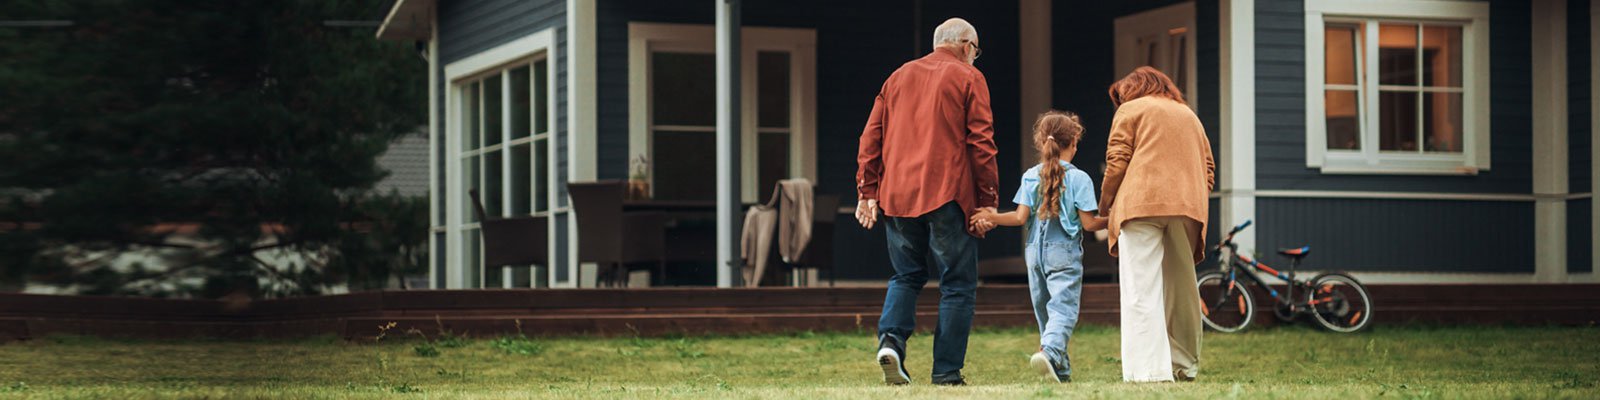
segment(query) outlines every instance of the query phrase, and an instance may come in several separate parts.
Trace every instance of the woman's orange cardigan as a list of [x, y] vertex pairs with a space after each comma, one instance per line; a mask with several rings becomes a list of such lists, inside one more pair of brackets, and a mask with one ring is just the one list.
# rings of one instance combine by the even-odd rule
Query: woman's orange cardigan
[[1122, 224], [1130, 220], [1146, 217], [1177, 216], [1187, 217], [1199, 223], [1199, 232], [1191, 232], [1190, 238], [1200, 238], [1193, 243], [1196, 261], [1204, 259], [1205, 235], [1208, 216], [1209, 195], [1214, 183], [1214, 163], [1208, 138], [1200, 121], [1188, 106], [1166, 98], [1148, 96], [1123, 103], [1115, 113], [1108, 141], [1100, 209], [1109, 212], [1110, 228], [1109, 252], [1114, 256], [1118, 253], [1117, 240]]

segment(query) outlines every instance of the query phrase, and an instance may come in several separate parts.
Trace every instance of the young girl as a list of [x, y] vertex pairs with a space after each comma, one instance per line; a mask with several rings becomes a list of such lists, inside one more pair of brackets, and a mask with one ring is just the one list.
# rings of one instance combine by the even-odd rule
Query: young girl
[[1034, 141], [1041, 163], [1025, 172], [1019, 189], [1013, 200], [1017, 205], [1016, 211], [1001, 213], [984, 210], [973, 216], [974, 222], [986, 221], [995, 225], [1024, 226], [1027, 242], [1025, 258], [1029, 275], [1029, 286], [1035, 314], [1040, 328], [1040, 350], [1029, 359], [1030, 365], [1058, 383], [1070, 381], [1071, 370], [1067, 350], [1067, 343], [1078, 319], [1083, 270], [1081, 239], [1084, 231], [1096, 231], [1106, 228], [1106, 219], [1096, 215], [1097, 201], [1090, 176], [1070, 164], [1083, 130], [1080, 118], [1074, 113], [1053, 110], [1039, 115], [1034, 128]]

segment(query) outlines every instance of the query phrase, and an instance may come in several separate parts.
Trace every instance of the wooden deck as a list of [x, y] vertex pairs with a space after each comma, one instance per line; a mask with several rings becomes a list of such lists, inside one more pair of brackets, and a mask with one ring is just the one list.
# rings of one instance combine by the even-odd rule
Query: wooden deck
[[[400, 331], [413, 327], [431, 333], [442, 327], [458, 334], [492, 336], [521, 331], [530, 335], [593, 335], [738, 334], [813, 330], [874, 330], [884, 295], [884, 288], [772, 288], [748, 289], [667, 288], [663, 289], [460, 290], [395, 291], [244, 302], [107, 297], [0, 294], [0, 340], [28, 339], [53, 334], [163, 338], [202, 337], [240, 338], [333, 335], [354, 339], [375, 336], [380, 325], [396, 322]], [[1592, 325], [1600, 320], [1600, 284], [1539, 285], [1492, 285], [1372, 285], [1377, 323], [1500, 324], [1543, 324]], [[1030, 326], [1034, 324], [1025, 285], [990, 285], [979, 288], [975, 324], [981, 326]], [[1118, 297], [1116, 284], [1086, 284], [1080, 313], [1083, 324], [1115, 325], [1118, 321]], [[937, 313], [937, 288], [925, 289], [918, 304], [920, 326], [931, 329]], [[1264, 303], [1257, 321], [1264, 325], [1275, 323]]]

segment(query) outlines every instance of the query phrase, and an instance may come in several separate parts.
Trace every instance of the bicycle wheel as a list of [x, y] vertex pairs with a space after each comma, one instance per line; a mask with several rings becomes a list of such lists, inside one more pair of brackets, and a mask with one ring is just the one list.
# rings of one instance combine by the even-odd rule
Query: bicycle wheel
[[1366, 288], [1351, 276], [1337, 271], [1319, 275], [1311, 280], [1311, 290], [1307, 295], [1307, 303], [1311, 308], [1310, 313], [1319, 324], [1332, 331], [1348, 333], [1358, 331], [1366, 327], [1369, 323], [1373, 314], [1371, 297]]
[[1253, 318], [1254, 303], [1248, 288], [1236, 281], [1231, 281], [1220, 271], [1211, 271], [1200, 275], [1197, 279], [1197, 284], [1201, 298], [1202, 314], [1205, 325], [1220, 332], [1238, 332], [1248, 326]]

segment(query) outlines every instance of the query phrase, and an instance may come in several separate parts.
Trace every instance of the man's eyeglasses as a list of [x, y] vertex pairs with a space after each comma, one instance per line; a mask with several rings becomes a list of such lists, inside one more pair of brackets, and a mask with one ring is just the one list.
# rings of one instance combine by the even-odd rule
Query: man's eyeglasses
[[982, 55], [982, 51], [977, 42], [972, 40], [966, 40], [965, 42], [972, 47], [973, 54], [972, 55], [973, 61], [975, 61]]

